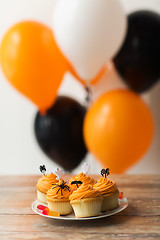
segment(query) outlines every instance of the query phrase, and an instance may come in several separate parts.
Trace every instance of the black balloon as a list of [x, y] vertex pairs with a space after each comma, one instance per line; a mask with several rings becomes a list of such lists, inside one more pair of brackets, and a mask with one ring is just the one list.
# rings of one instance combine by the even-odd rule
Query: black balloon
[[118, 71], [124, 80], [131, 89], [135, 91], [140, 93], [149, 89], [153, 85], [157, 82], [160, 76], [160, 15], [150, 11], [138, 11], [133, 13], [128, 16], [128, 31], [123, 45], [121, 49], [117, 55], [113, 60]]
[[85, 156], [87, 152], [84, 142], [83, 137], [83, 130], [82, 132], [83, 125], [83, 121], [85, 116], [86, 110], [83, 106], [73, 99], [65, 96], [59, 96], [53, 106], [47, 111], [46, 115], [43, 116], [38, 112], [36, 116], [34, 125], [35, 135], [39, 145], [46, 155], [66, 170], [70, 171], [77, 167], [82, 160]]

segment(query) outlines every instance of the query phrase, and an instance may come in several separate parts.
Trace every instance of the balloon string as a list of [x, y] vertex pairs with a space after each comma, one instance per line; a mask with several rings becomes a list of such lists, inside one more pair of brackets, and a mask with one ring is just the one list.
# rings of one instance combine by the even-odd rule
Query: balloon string
[[91, 89], [89, 84], [88, 83], [85, 87], [86, 95], [85, 100], [85, 104], [86, 108], [88, 108], [90, 104], [91, 100]]

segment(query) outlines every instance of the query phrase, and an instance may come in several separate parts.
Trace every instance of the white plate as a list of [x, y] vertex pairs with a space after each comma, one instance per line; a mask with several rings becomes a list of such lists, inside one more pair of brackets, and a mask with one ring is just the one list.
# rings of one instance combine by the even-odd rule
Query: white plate
[[32, 210], [37, 214], [41, 215], [41, 216], [55, 219], [66, 220], [86, 220], [97, 219], [107, 217], [113, 215], [122, 211], [126, 208], [127, 208], [128, 204], [129, 204], [127, 199], [125, 198], [121, 200], [119, 200], [119, 207], [116, 208], [116, 209], [101, 213], [100, 214], [100, 215], [92, 217], [80, 218], [76, 218], [74, 214], [75, 213], [68, 214], [70, 215], [55, 217], [57, 216], [52, 216], [44, 215], [38, 212], [37, 209], [37, 205], [41, 205], [48, 206], [45, 204], [43, 204], [37, 200], [32, 203]]

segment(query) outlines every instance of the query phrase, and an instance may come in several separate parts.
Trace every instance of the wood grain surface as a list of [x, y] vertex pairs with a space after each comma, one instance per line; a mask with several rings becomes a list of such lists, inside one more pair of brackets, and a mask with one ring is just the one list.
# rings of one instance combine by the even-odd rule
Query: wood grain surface
[[[36, 198], [36, 188], [35, 188], [37, 181], [40, 176], [0, 176], [0, 240], [15, 240], [19, 239], [21, 240], [25, 239], [44, 240], [51, 239], [66, 240], [95, 239], [99, 240], [108, 239], [112, 240], [113, 239], [118, 240], [122, 239], [126, 240], [145, 239], [160, 239], [160, 176], [156, 175], [111, 175], [110, 179], [115, 180], [121, 192], [122, 190], [129, 201], [129, 207], [117, 215], [95, 220], [75, 221], [56, 220], [45, 218], [35, 214], [31, 209], [31, 204]], [[72, 175], [66, 175], [65, 180], [69, 179]], [[99, 178], [98, 176], [94, 176], [95, 178]]]

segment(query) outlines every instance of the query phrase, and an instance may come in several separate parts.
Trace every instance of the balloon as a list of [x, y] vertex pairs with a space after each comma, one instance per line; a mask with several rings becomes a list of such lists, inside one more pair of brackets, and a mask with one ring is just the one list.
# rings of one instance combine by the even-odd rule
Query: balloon
[[83, 122], [86, 110], [83, 106], [73, 99], [68, 97], [63, 96], [59, 96], [54, 104], [51, 109], [48, 110], [45, 116], [41, 116], [39, 112], [37, 113], [34, 125], [35, 135], [39, 145], [44, 152], [54, 161], [58, 164], [62, 166], [66, 170], [71, 170], [78, 166], [78, 165], [86, 155], [87, 151], [84, 143], [82, 130]]
[[57, 91], [65, 73], [68, 67], [67, 62], [61, 53], [55, 42], [52, 32], [50, 28], [40, 23], [33, 21], [25, 21], [16, 24], [8, 30], [3, 39], [0, 48], [0, 57], [2, 68], [4, 74], [8, 80], [13, 86], [36, 104], [42, 112], [43, 112], [51, 106], [56, 98]]
[[157, 82], [160, 75], [160, 15], [150, 11], [139, 11], [133, 13], [128, 16], [128, 30], [126, 38], [124, 42], [123, 46], [120, 51], [114, 59], [115, 66], [130, 88], [135, 91], [139, 93], [147, 90], [153, 86]]
[[144, 154], [150, 146], [153, 134], [153, 122], [151, 113], [148, 107], [138, 95], [128, 90], [115, 90], [107, 93], [102, 96], [96, 101], [93, 104], [87, 113], [84, 122], [84, 136], [86, 145], [88, 148], [95, 156], [105, 168], [109, 167], [112, 173], [122, 173], [138, 161]]
[[119, 0], [59, 0], [57, 4], [54, 12], [53, 21], [53, 28], [56, 41], [62, 51], [72, 65], [76, 72], [79, 77], [87, 81], [94, 79], [100, 72], [102, 68], [107, 61], [114, 56], [119, 49], [124, 39], [126, 31], [126, 18]]

